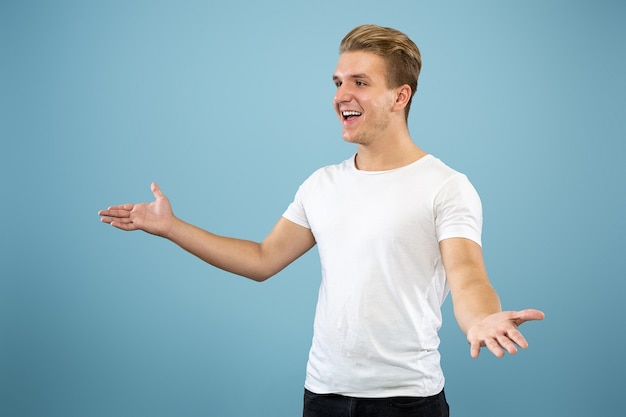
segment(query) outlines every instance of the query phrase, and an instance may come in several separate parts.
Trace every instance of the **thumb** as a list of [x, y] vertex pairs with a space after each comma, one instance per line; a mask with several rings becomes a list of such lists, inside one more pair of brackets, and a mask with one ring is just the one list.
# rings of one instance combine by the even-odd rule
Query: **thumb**
[[542, 311], [534, 309], [526, 309], [521, 311], [516, 312], [515, 316], [519, 324], [526, 321], [538, 320], [542, 320], [545, 318], [545, 314]]
[[152, 182], [151, 185], [151, 190], [156, 200], [157, 199], [164, 197], [164, 195], [159, 187], [156, 182]]

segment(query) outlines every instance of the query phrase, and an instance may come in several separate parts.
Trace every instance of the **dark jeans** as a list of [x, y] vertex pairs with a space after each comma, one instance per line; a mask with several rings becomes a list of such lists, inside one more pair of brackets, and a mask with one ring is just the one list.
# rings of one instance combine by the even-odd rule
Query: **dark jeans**
[[357, 398], [331, 394], [315, 394], [305, 389], [304, 398], [304, 408], [303, 417], [449, 417], [449, 408], [443, 389], [439, 394], [429, 397], [401, 397], [379, 398]]

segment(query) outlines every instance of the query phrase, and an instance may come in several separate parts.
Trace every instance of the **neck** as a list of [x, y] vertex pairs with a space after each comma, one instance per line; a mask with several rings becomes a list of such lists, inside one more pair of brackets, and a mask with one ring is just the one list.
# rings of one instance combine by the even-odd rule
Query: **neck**
[[367, 171], [384, 171], [399, 168], [411, 164], [427, 154], [414, 143], [408, 135], [405, 136], [396, 140], [379, 141], [375, 143], [366, 144], [359, 144], [357, 147], [357, 154], [355, 160], [356, 169]]

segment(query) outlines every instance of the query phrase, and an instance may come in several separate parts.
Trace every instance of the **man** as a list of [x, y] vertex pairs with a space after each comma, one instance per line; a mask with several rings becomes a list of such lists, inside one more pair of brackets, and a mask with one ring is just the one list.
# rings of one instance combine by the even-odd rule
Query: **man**
[[411, 101], [416, 90], [421, 64], [420, 50], [406, 35], [394, 29], [365, 24], [352, 30], [342, 41], [338, 63], [333, 78], [337, 88], [334, 103], [345, 141], [356, 144], [357, 154], [340, 164], [325, 167], [312, 174], [300, 187], [293, 201], [265, 239], [260, 243], [219, 236], [175, 218], [168, 200], [154, 182], [152, 186], [155, 202], [120, 205], [99, 212], [102, 221], [123, 230], [142, 230], [168, 239], [211, 265], [259, 281], [271, 277], [317, 244], [319, 250], [323, 276], [319, 295], [305, 385], [304, 417], [338, 416], [448, 416], [438, 350], [441, 307], [449, 289], [452, 295], [455, 315], [470, 344], [470, 355], [475, 358], [484, 345], [498, 358], [528, 344], [516, 327], [525, 321], [543, 319], [542, 311], [502, 312], [497, 294], [488, 281], [481, 250], [482, 207], [478, 195], [466, 177], [420, 149], [410, 138], [407, 123]]

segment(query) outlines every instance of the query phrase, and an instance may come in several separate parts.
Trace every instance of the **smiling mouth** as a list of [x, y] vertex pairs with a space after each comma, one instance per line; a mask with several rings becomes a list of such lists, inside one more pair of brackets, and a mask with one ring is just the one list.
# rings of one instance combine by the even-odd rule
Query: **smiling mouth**
[[343, 117], [344, 120], [348, 120], [353, 118], [361, 116], [362, 113], [357, 111], [342, 111], [341, 113]]

